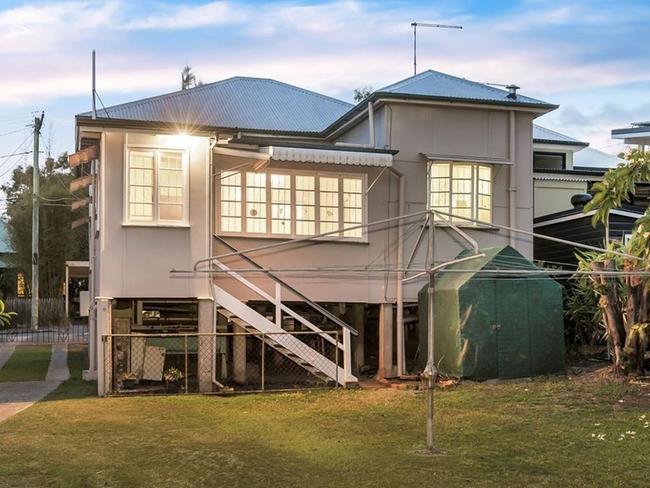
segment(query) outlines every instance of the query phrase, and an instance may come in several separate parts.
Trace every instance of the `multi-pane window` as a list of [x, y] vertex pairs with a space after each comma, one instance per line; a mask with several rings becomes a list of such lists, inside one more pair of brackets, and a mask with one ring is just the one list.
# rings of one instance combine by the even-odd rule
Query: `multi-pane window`
[[222, 173], [219, 180], [221, 188], [220, 203], [220, 231], [227, 232], [284, 236], [307, 236], [330, 232], [332, 237], [363, 238], [363, 228], [349, 230], [345, 228], [361, 225], [364, 221], [364, 181], [362, 177], [324, 174], [293, 174], [278, 172], [259, 173], [255, 172], [235, 172], [231, 171]]
[[159, 177], [158, 190], [158, 197], [159, 219], [167, 221], [179, 221], [183, 219], [184, 184], [183, 159], [183, 155], [179, 152], [160, 151], [158, 175]]
[[[362, 188], [362, 181], [357, 178], [343, 178], [343, 225], [344, 229], [351, 227], [355, 227], [363, 223]], [[344, 231], [343, 235], [346, 237], [362, 237], [362, 228], [358, 228]]]
[[290, 175], [282, 174], [271, 174], [271, 232], [274, 234], [291, 234], [291, 187], [290, 183], [291, 179]]
[[429, 204], [432, 209], [456, 216], [455, 221], [470, 223], [460, 217], [478, 220], [489, 224], [492, 219], [492, 167], [486, 165], [467, 163], [431, 162], [429, 174], [430, 196]]
[[315, 194], [316, 181], [315, 176], [295, 175], [295, 197], [296, 201], [295, 208], [296, 230], [296, 235], [312, 235], [316, 234], [316, 192]]
[[335, 231], [339, 229], [339, 213], [340, 201], [339, 194], [339, 178], [331, 177], [320, 177], [319, 180], [320, 193], [319, 191], [320, 211], [320, 233]]
[[267, 233], [267, 224], [266, 185], [266, 173], [246, 172], [246, 230], [250, 233]]
[[241, 224], [242, 206], [242, 190], [241, 186], [242, 180], [241, 173], [230, 171], [228, 172], [223, 172], [221, 176], [221, 227], [223, 231], [230, 232], [241, 232], [242, 228]]
[[128, 155], [126, 206], [126, 219], [128, 223], [159, 224], [181, 224], [187, 222], [187, 185], [185, 155], [184, 151], [164, 150], [130, 149]]

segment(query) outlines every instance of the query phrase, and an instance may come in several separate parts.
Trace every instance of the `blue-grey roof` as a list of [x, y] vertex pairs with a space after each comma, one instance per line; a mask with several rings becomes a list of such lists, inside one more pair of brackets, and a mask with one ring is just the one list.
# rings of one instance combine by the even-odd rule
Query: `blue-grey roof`
[[549, 143], [572, 145], [580, 145], [585, 146], [589, 144], [566, 135], [535, 124], [533, 124], [533, 138], [534, 142]]
[[449, 100], [457, 100], [486, 103], [494, 103], [520, 106], [525, 105], [549, 108], [556, 108], [556, 106], [536, 99], [519, 94], [514, 98], [508, 98], [509, 92], [495, 87], [439, 72], [432, 70], [428, 70], [378, 90], [377, 93], [385, 93], [424, 97]]
[[[185, 127], [212, 127], [255, 130], [272, 132], [301, 133], [313, 133], [320, 132], [349, 110], [353, 105], [340, 100], [284, 83], [269, 79], [242, 77], [236, 77], [163, 95], [113, 106], [97, 111], [98, 118], [156, 123], [173, 124]], [[76, 116], [86, 118], [92, 116], [91, 112], [86, 112]]]

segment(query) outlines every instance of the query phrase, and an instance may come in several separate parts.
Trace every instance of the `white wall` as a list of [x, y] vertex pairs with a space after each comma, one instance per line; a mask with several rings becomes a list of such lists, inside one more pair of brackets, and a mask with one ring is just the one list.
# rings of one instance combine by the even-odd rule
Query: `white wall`
[[[101, 216], [99, 240], [98, 287], [95, 296], [172, 298], [211, 296], [208, 278], [172, 278], [169, 272], [171, 268], [191, 269], [195, 260], [208, 256], [209, 233], [208, 228], [208, 170], [209, 142], [207, 138], [191, 137], [183, 139], [180, 143], [185, 144], [189, 153], [189, 226], [182, 228], [125, 225], [123, 221], [126, 133], [117, 132], [105, 132], [104, 159], [101, 163]], [[132, 133], [128, 135], [129, 144], [179, 148], [179, 140], [173, 136]]]

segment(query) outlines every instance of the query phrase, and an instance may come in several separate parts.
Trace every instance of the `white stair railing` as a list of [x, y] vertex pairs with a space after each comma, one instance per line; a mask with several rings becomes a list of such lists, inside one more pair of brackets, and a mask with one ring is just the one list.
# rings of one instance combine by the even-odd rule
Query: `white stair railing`
[[[343, 368], [294, 336], [286, 333], [281, 326], [271, 321], [217, 285], [213, 283], [213, 295], [216, 303], [261, 333], [272, 335], [274, 341], [282, 346], [323, 373], [332, 380], [344, 386], [349, 383], [357, 382], [357, 378], [352, 375], [350, 369], [350, 332], [343, 330]], [[328, 337], [327, 332], [317, 329], [322, 337]], [[237, 273], [230, 271], [230, 275], [237, 275]], [[332, 339], [336, 345], [340, 345], [336, 340]], [[259, 288], [253, 285], [257, 290]]]

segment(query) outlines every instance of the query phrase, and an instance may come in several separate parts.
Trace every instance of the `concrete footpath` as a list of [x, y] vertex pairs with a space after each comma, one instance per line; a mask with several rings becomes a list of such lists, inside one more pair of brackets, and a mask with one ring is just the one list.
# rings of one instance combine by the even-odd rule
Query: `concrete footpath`
[[[58, 387], [61, 383], [70, 377], [67, 365], [67, 344], [53, 344], [48, 372], [44, 381], [14, 382], [0, 383], [0, 422], [27, 408], [36, 402], [42, 399]], [[3, 345], [0, 349], [0, 368], [13, 352], [13, 346]]]

